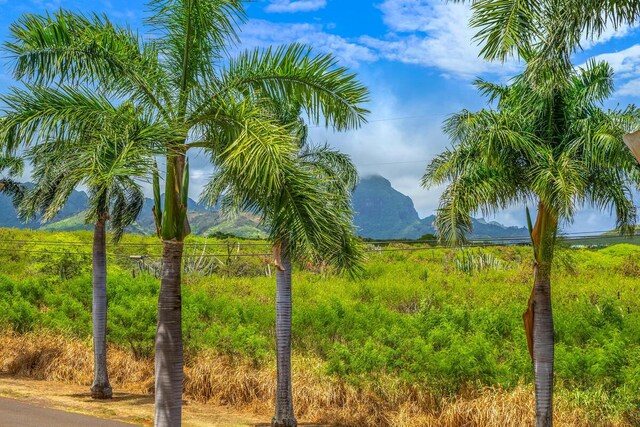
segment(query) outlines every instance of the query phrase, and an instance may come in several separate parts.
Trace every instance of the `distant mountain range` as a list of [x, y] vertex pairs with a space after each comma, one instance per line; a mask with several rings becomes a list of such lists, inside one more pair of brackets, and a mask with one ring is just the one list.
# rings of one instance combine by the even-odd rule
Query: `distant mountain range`
[[[421, 219], [415, 209], [412, 199], [393, 188], [388, 180], [380, 176], [370, 176], [362, 179], [353, 194], [354, 221], [358, 235], [375, 239], [416, 239], [427, 234], [436, 234], [433, 225], [435, 216], [429, 216]], [[192, 231], [195, 235], [229, 234], [247, 238], [263, 238], [267, 236], [267, 230], [260, 225], [256, 216], [249, 214], [241, 214], [231, 218], [223, 215], [218, 209], [206, 206], [189, 198], [188, 205], [188, 216]], [[49, 230], [70, 230], [92, 229], [92, 225], [86, 224], [84, 218], [88, 200], [86, 193], [79, 191], [74, 191], [65, 206], [52, 222], [42, 224], [36, 220], [25, 224], [18, 219], [16, 211], [8, 197], [0, 194], [0, 227], [27, 228]], [[472, 238], [527, 237], [527, 229], [518, 227], [507, 227], [495, 222], [487, 222], [481, 219], [474, 219]], [[127, 231], [140, 234], [154, 234], [155, 228], [151, 208], [153, 204], [152, 199], [146, 199], [142, 211], [136, 221]]]
[[[435, 215], [420, 218], [411, 198], [394, 189], [389, 181], [381, 176], [370, 176], [362, 179], [353, 194], [354, 222], [357, 228], [357, 232], [360, 236], [378, 239], [416, 239], [427, 234], [437, 234], [434, 225]], [[517, 237], [527, 238], [529, 232], [523, 227], [508, 227], [496, 222], [487, 222], [483, 219], [473, 219], [473, 231], [469, 238], [494, 238]]]

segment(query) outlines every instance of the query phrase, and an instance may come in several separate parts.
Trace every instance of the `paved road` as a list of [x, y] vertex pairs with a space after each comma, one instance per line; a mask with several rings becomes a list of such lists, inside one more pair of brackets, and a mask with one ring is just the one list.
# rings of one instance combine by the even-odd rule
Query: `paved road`
[[0, 398], [0, 426], [3, 427], [132, 427], [132, 424], [113, 421], [46, 408], [42, 408], [11, 399]]

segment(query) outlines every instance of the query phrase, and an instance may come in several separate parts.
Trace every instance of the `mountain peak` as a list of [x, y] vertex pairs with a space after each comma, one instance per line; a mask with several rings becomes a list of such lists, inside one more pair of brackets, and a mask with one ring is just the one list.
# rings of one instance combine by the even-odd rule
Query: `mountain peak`
[[376, 174], [371, 174], [373, 175], [368, 175], [360, 179], [360, 183], [365, 182], [368, 184], [375, 184], [384, 186], [389, 187], [391, 188], [392, 186], [390, 181], [384, 177], [380, 175]]
[[[363, 178], [353, 193], [354, 224], [356, 225], [356, 233], [363, 237], [378, 239], [416, 239], [427, 234], [436, 234], [434, 223], [435, 215], [420, 219], [413, 203], [412, 199], [393, 188], [389, 180], [379, 175], [371, 175]], [[473, 221], [472, 238], [513, 237], [527, 237], [526, 228], [506, 227], [494, 221], [488, 222], [483, 218]]]
[[403, 231], [407, 226], [420, 220], [411, 198], [394, 189], [386, 178], [379, 175], [372, 175], [362, 179], [353, 193], [352, 200], [354, 212], [354, 222], [357, 228], [356, 233], [365, 237], [385, 239], [404, 237]]

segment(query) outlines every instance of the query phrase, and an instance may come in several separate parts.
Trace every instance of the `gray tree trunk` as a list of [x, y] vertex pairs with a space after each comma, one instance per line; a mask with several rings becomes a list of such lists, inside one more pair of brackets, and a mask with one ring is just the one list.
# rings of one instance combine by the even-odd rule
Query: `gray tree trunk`
[[292, 294], [291, 265], [290, 257], [286, 255], [287, 249], [284, 245], [281, 249], [282, 256], [281, 265], [276, 272], [276, 333], [277, 355], [277, 386], [276, 391], [275, 414], [272, 420], [272, 427], [297, 427], [297, 422], [294, 415], [292, 394], [291, 365]]
[[106, 237], [105, 228], [106, 218], [102, 217], [96, 222], [94, 230], [93, 247], [92, 272], [93, 279], [92, 304], [93, 337], [94, 351], [94, 378], [91, 390], [91, 396], [96, 399], [107, 399], [112, 397], [112, 389], [109, 382], [107, 368], [107, 350], [106, 339], [107, 305], [106, 280], [107, 276], [106, 243]]
[[181, 414], [183, 375], [183, 346], [181, 324], [181, 265], [183, 250], [183, 242], [173, 241], [163, 241], [163, 258], [161, 284], [158, 306], [158, 322], [155, 343], [155, 427], [181, 427]]
[[541, 262], [535, 266], [534, 301], [533, 354], [534, 365], [536, 408], [536, 427], [552, 427], [552, 411], [554, 356], [554, 335], [551, 298], [551, 285], [550, 280], [551, 262]]

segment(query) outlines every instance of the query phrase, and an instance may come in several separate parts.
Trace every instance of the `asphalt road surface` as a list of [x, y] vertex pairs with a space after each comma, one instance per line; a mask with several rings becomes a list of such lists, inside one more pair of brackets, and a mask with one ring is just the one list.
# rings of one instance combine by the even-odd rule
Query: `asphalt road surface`
[[125, 423], [97, 418], [84, 415], [76, 414], [48, 408], [43, 408], [24, 403], [16, 400], [0, 398], [0, 427], [132, 427], [132, 424]]

